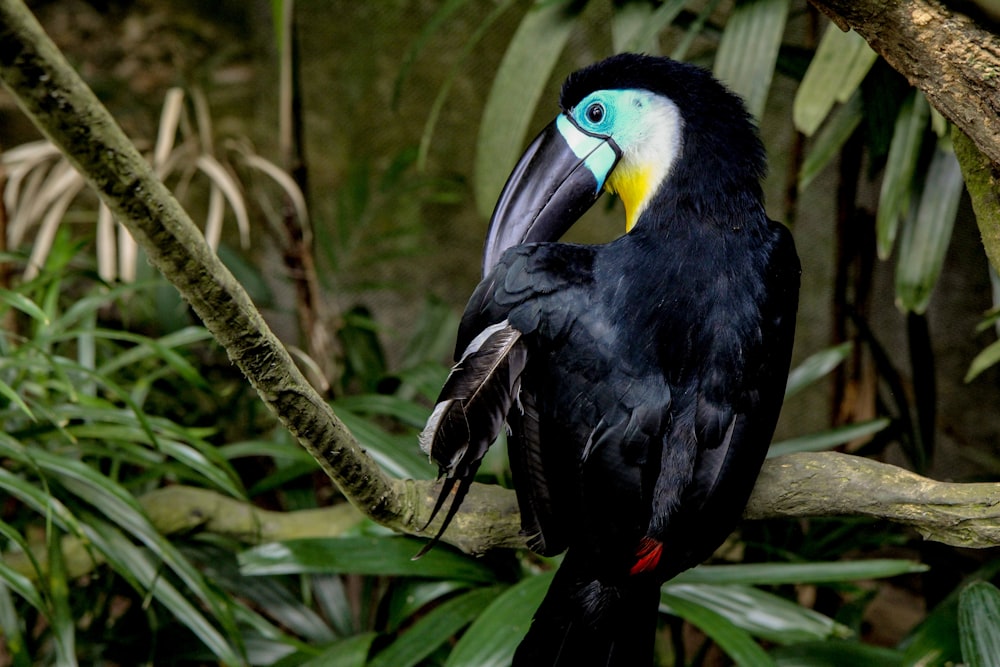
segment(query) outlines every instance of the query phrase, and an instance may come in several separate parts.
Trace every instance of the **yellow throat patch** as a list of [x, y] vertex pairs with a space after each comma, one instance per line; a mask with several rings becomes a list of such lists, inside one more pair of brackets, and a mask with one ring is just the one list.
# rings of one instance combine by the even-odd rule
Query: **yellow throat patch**
[[652, 170], [648, 168], [619, 164], [606, 181], [605, 190], [618, 195], [624, 204], [626, 212], [626, 232], [630, 232], [634, 226], [639, 216], [644, 209], [650, 192]]

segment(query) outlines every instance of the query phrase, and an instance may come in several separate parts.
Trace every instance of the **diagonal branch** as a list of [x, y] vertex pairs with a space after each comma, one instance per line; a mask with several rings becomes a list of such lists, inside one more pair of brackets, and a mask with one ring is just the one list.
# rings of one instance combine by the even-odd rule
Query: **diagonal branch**
[[[244, 290], [206, 245], [199, 231], [86, 85], [79, 78], [19, 0], [0, 0], [0, 78], [35, 124], [65, 153], [143, 248], [154, 265], [178, 289], [274, 413], [362, 513], [401, 532], [416, 533], [429, 516], [434, 487], [431, 481], [398, 480], [387, 477], [299, 372], [281, 343], [269, 330]], [[1000, 544], [1000, 484], [957, 485], [934, 482], [890, 466], [839, 454], [798, 454], [767, 463], [745, 516], [756, 519], [789, 516], [859, 515], [882, 518], [913, 526], [928, 538], [952, 544], [981, 547]], [[507, 489], [476, 484], [444, 539], [468, 552], [523, 545], [514, 493]]]

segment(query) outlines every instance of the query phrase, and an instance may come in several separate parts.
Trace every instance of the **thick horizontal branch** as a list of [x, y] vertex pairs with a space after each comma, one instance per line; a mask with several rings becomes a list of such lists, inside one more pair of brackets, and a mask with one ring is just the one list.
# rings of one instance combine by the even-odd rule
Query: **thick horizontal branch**
[[[888, 464], [836, 453], [792, 454], [766, 462], [745, 514], [745, 519], [763, 519], [844, 516], [880, 519], [912, 527], [926, 539], [963, 547], [990, 547], [1000, 545], [1000, 484], [961, 484], [937, 482]], [[139, 500], [154, 526], [164, 535], [187, 534], [202, 531], [254, 544], [300, 538], [337, 537], [357, 525], [363, 515], [351, 505], [287, 512], [268, 511], [209, 490], [174, 485], [142, 496]], [[477, 554], [493, 548], [524, 548], [526, 540], [518, 533], [519, 520], [514, 492], [495, 486], [476, 484], [447, 534], [447, 540], [467, 552]], [[62, 549], [70, 577], [82, 576], [98, 565], [93, 548], [71, 535], [63, 538]], [[436, 494], [437, 484], [427, 481], [406, 483], [416, 507], [425, 508]], [[2, 562], [29, 577], [38, 576], [27, 556], [21, 553], [2, 554]], [[44, 568], [47, 556], [44, 544], [34, 554], [34, 560]], [[418, 534], [417, 527], [423, 521], [412, 521], [407, 532]]]
[[936, 0], [809, 0], [843, 29], [853, 29], [896, 70], [922, 91], [936, 108], [970, 137], [978, 148], [996, 164], [1000, 163], [1000, 38], [969, 17]]

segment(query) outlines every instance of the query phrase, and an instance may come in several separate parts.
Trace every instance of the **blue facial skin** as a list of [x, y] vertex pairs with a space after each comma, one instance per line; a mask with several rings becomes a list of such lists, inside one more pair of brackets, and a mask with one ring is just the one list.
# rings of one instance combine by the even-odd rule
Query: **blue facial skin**
[[620, 157], [609, 142], [610, 137], [587, 133], [580, 128], [577, 123], [565, 114], [557, 116], [557, 127], [561, 135], [575, 155], [582, 160], [587, 168], [593, 175], [596, 181], [595, 193], [599, 193], [604, 186], [605, 180]]
[[643, 116], [650, 107], [655, 95], [649, 91], [634, 89], [597, 91], [584, 98], [573, 108], [558, 117], [557, 126], [562, 136], [573, 151], [586, 165], [597, 181], [598, 190], [604, 187], [605, 181], [623, 153], [631, 146], [641, 145], [646, 128]]

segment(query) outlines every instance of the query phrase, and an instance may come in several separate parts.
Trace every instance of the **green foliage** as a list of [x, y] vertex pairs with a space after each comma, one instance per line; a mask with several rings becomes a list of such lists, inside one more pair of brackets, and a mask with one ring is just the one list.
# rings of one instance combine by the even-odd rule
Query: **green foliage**
[[[56, 228], [70, 202], [65, 170], [52, 162], [25, 163], [18, 181], [44, 187], [32, 222], [41, 226], [36, 275], [0, 293], [0, 314], [13, 324], [0, 334], [0, 493], [8, 499], [0, 516], [0, 656], [16, 666], [98, 661], [299, 665], [442, 665], [464, 667], [507, 664], [551, 578], [552, 563], [524, 554], [497, 554], [478, 560], [440, 546], [413, 562], [420, 542], [391, 535], [367, 522], [338, 537], [287, 540], [252, 546], [210, 533], [166, 537], [153, 526], [142, 495], [166, 485], [188, 484], [287, 510], [313, 507], [332, 491], [315, 477], [316, 463], [285, 433], [233, 417], [254, 412], [227, 376], [220, 380], [203, 328], [180, 326], [166, 334], [133, 332], [137, 313], [148, 312], [155, 284], [111, 285], [77, 267], [80, 247]], [[997, 634], [998, 589], [981, 580], [945, 597], [897, 647], [876, 647], [862, 642], [861, 616], [872, 600], [872, 580], [906, 581], [927, 569], [911, 560], [883, 557], [909, 539], [898, 531], [858, 521], [817, 520], [747, 526], [737, 548], [665, 585], [660, 599], [664, 623], [688, 622], [707, 638], [693, 651], [674, 641], [673, 654], [686, 664], [701, 664], [711, 642], [740, 665], [900, 665], [989, 664]], [[921, 94], [873, 85], [881, 64], [859, 37], [830, 27], [811, 56], [794, 103], [795, 124], [812, 139], [798, 171], [798, 186], [805, 189], [861, 133], [885, 162], [876, 227], [880, 257], [897, 253], [899, 305], [906, 311], [923, 312], [940, 272], [963, 182]], [[429, 478], [434, 472], [415, 442], [446, 372], [458, 317], [444, 304], [429, 301], [413, 325], [401, 355], [386, 352], [383, 325], [364, 307], [343, 307], [337, 332], [343, 363], [333, 407], [369, 453], [395, 477]], [[353, 164], [314, 231], [327, 285], [334, 291], [397, 287], [377, 271], [389, 261], [420, 252], [420, 205], [454, 200], [452, 182], [413, 173], [422, 163], [450, 89], [473, 47], [516, 2], [499, 2], [472, 34], [429, 109], [420, 148], [401, 152], [381, 172], [365, 161]], [[696, 41], [711, 43], [715, 72], [740, 90], [759, 120], [786, 50], [787, 0], [742, 2], [717, 25], [717, 3], [668, 2], [616, 2], [610, 22], [614, 47], [685, 55]], [[530, 131], [537, 104], [586, 17], [586, 3], [542, 0], [525, 12], [491, 85], [477, 140], [475, 202], [485, 217]], [[820, 450], [871, 438], [873, 450], [891, 439], [909, 439], [912, 460], [924, 460], [905, 385], [874, 337], [860, 337], [895, 399], [877, 418], [776, 443], [771, 454]], [[856, 350], [846, 343], [817, 353], [792, 371], [787, 396], [814, 386]], [[395, 91], [421, 55], [467, 1], [443, 2], [405, 56]], [[223, 198], [242, 220], [235, 178], [203, 155], [188, 166], [211, 179], [216, 217]], [[296, 189], [278, 169], [234, 144], [245, 168], [268, 176], [305, 211]], [[176, 96], [164, 110], [159, 160], [166, 165], [181, 110]], [[279, 47], [291, 38], [286, 1], [274, 1]], [[506, 483], [508, 475], [503, 462], [482, 467], [481, 481]], [[970, 377], [1000, 360], [995, 344], [970, 368]], [[217, 415], [208, 396], [232, 398]], [[248, 279], [260, 278], [253, 266], [242, 267]]]

